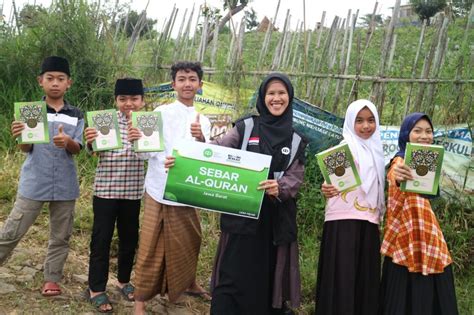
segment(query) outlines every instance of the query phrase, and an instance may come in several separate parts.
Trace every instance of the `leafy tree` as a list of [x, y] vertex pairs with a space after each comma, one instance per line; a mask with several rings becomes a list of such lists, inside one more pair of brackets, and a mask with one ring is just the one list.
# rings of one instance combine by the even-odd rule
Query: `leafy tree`
[[[366, 27], [370, 25], [372, 19], [372, 15], [374, 14], [368, 13], [370, 14], [365, 14], [365, 15], [360, 17], [361, 23], [360, 21], [359, 25], [362, 26]], [[374, 19], [375, 26], [380, 26], [384, 24], [383, 18], [381, 14], [375, 14]]]
[[258, 27], [259, 23], [257, 20], [257, 16], [255, 10], [252, 8], [250, 8], [250, 10], [245, 11], [245, 21], [247, 30], [252, 30]]
[[454, 13], [457, 16], [467, 16], [470, 12], [471, 8], [473, 4], [473, 0], [452, 0], [451, 3]]
[[[114, 21], [111, 26], [115, 29], [120, 26], [122, 33], [123, 31], [127, 38], [131, 36], [140, 19], [140, 14], [133, 10], [132, 10], [127, 13], [121, 15], [118, 21]], [[157, 20], [146, 18], [146, 25], [142, 29], [139, 35], [141, 37], [145, 35], [149, 32], [153, 30], [153, 26], [157, 23]], [[124, 25], [125, 21], [127, 24], [124, 30]]]
[[427, 20], [427, 25], [429, 25], [430, 19], [432, 17], [438, 12], [445, 8], [446, 6], [446, 0], [410, 0], [410, 2], [413, 6], [414, 10], [419, 17], [421, 21]]
[[40, 5], [32, 5], [28, 4], [24, 6], [20, 12], [19, 17], [19, 22], [20, 26], [25, 27], [32, 27], [37, 26], [40, 22], [40, 20], [41, 16], [45, 16], [47, 12], [45, 8]]

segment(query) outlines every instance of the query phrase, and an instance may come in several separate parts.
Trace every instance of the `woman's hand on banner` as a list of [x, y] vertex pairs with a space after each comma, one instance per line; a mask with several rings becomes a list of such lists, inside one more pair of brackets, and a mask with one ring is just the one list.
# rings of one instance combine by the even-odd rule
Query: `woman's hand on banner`
[[266, 179], [268, 180], [261, 181], [257, 189], [260, 190], [265, 190], [265, 193], [270, 196], [278, 197], [279, 193], [279, 186], [277, 180], [273, 179]]

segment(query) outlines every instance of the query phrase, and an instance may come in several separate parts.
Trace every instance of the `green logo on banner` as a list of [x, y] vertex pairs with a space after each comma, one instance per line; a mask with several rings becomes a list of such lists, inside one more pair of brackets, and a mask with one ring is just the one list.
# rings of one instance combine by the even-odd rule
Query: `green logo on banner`
[[207, 148], [203, 151], [203, 155], [208, 158], [212, 157], [213, 155], [213, 151], [211, 149]]

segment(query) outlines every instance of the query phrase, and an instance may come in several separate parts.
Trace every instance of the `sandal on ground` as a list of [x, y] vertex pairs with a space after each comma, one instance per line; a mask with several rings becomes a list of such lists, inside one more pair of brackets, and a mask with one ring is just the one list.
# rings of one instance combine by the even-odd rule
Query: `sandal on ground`
[[117, 285], [116, 287], [121, 294], [124, 299], [130, 302], [132, 302], [136, 299], [133, 298], [129, 298], [131, 297], [129, 296], [134, 294], [135, 287], [132, 284], [128, 283], [121, 288]]
[[41, 290], [41, 294], [45, 297], [57, 296], [61, 294], [62, 293], [61, 289], [57, 283], [55, 282], [50, 281], [45, 281]]
[[205, 291], [193, 292], [195, 291], [185, 291], [184, 294], [189, 296], [201, 298], [202, 300], [207, 301], [207, 302], [212, 300], [212, 298], [209, 292]]
[[[86, 291], [86, 296], [89, 302], [95, 307], [97, 312], [104, 313], [109, 313], [113, 312], [113, 308], [111, 303], [106, 293], [104, 292], [101, 293], [93, 297], [91, 297], [89, 288]], [[101, 307], [105, 306], [110, 305], [110, 309], [105, 309]]]

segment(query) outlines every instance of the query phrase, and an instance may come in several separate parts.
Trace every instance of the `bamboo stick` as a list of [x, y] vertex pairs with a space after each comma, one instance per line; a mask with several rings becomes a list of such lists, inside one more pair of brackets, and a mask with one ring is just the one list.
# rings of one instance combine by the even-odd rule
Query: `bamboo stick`
[[[211, 57], [211, 67], [215, 67], [216, 63], [216, 62], [218, 47], [219, 28], [218, 27], [214, 27], [213, 45]], [[218, 18], [216, 18], [215, 21], [215, 25], [219, 24], [218, 23]]]
[[[426, 20], [424, 20], [420, 34], [417, 50], [414, 61], [412, 66], [411, 77], [411, 78], [415, 78], [416, 74], [416, 71], [420, 54], [421, 49], [423, 44], [425, 31], [427, 25]], [[407, 99], [405, 104], [404, 117], [408, 115], [410, 108], [410, 104], [413, 88], [414, 87], [413, 83], [410, 83], [409, 88]]]
[[[436, 48], [438, 45], [441, 36], [441, 30], [443, 26], [443, 23], [439, 23], [435, 34], [432, 39], [429, 51], [425, 58], [422, 72], [421, 77], [423, 79], [428, 79], [434, 57], [436, 52]], [[426, 87], [426, 85], [422, 83], [419, 86], [418, 94], [417, 95], [414, 106], [414, 110], [418, 112], [420, 111]]]
[[281, 55], [283, 51], [284, 45], [285, 39], [286, 41], [286, 36], [289, 18], [290, 18], [290, 11], [288, 8], [285, 20], [284, 27], [282, 34], [279, 40], [273, 56], [273, 60], [271, 68], [273, 70], [278, 69], [280, 64]]
[[[346, 20], [346, 25], [344, 33], [344, 37], [342, 42], [339, 69], [339, 73], [345, 73], [346, 71], [347, 54], [349, 50], [348, 45], [349, 36], [349, 32], [352, 28], [350, 24], [351, 20], [350, 21], [351, 15], [351, 11], [349, 8], [348, 13]], [[340, 94], [343, 82], [343, 80], [337, 80], [335, 90], [334, 100], [332, 110], [333, 113], [336, 113], [338, 105], [340, 98]]]
[[181, 49], [182, 41], [184, 41], [183, 35], [184, 31], [184, 27], [186, 20], [188, 10], [186, 7], [178, 32], [178, 34], [175, 40], [175, 44], [173, 58], [174, 60], [178, 60], [180, 56], [181, 52]]
[[271, 39], [273, 30], [274, 24], [277, 18], [279, 10], [281, 0], [279, 0], [276, 9], [275, 14], [273, 20], [270, 20], [270, 24], [266, 32], [264, 42], [261, 49], [258, 60], [258, 64], [262, 67], [263, 67], [263, 60], [266, 56]]
[[[360, 37], [358, 44], [358, 58], [356, 68], [356, 75], [360, 75], [361, 73], [365, 55], [367, 51], [374, 33], [374, 26], [376, 11], [377, 13], [378, 2], [375, 2], [374, 8], [369, 25], [367, 30], [364, 50], [360, 54]], [[357, 99], [358, 95], [358, 82], [357, 80], [353, 83], [349, 97], [349, 104], [351, 99]]]
[[[452, 79], [433, 79], [429, 78], [425, 79], [417, 78], [381, 78], [377, 76], [361, 75], [350, 75], [336, 74], [303, 72], [287, 72], [287, 75], [293, 77], [316, 78], [328, 78], [350, 80], [356, 80], [364, 82], [374, 82], [401, 83], [407, 84], [410, 83], [442, 84], [459, 84], [474, 85], [474, 79], [458, 79], [460, 80]], [[255, 75], [264, 76], [274, 72], [271, 70], [260, 70], [256, 71], [242, 71], [242, 74], [247, 75]], [[204, 72], [211, 74], [226, 73], [231, 73], [234, 71], [228, 70], [223, 71], [218, 69], [207, 67], [203, 67]], [[170, 69], [171, 65], [162, 65], [157, 68], [160, 69]], [[151, 67], [153, 65], [143, 64], [136, 66], [140, 67]]]
[[316, 47], [318, 48], [320, 47], [320, 43], [322, 34], [324, 27], [326, 12], [327, 11], [323, 11], [322, 15], [319, 29], [319, 33]]
[[200, 5], [197, 15], [196, 23], [194, 29], [194, 33], [192, 38], [190, 47], [189, 52], [188, 56], [187, 54], [187, 59], [190, 59], [192, 55], [194, 47], [197, 34], [197, 31], [200, 20], [202, 9], [203, 11], [203, 7], [204, 6]]
[[[445, 16], [441, 27], [440, 36], [438, 43], [434, 60], [432, 74], [431, 78], [435, 78], [439, 77], [440, 69], [441, 71], [442, 64], [447, 47], [448, 42], [447, 31], [449, 22], [449, 18]], [[428, 92], [426, 102], [426, 109], [425, 109], [429, 116], [433, 116], [434, 106], [434, 96], [436, 89], [436, 84], [430, 84], [428, 88]]]

